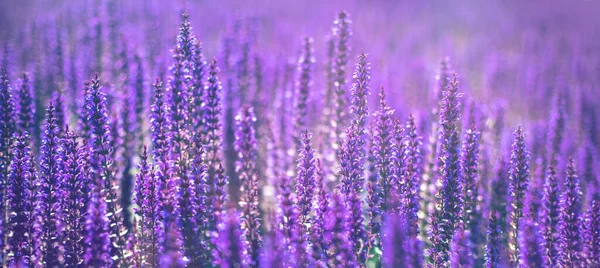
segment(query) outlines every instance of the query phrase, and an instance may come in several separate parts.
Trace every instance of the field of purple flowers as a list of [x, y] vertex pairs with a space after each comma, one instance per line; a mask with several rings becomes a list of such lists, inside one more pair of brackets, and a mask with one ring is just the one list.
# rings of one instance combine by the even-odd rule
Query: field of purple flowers
[[272, 1], [268, 0], [176, 1], [143, 0], [23, 1], [0, 0], [0, 266], [5, 267], [442, 267], [600, 267], [600, 22], [598, 1], [440, 1]]

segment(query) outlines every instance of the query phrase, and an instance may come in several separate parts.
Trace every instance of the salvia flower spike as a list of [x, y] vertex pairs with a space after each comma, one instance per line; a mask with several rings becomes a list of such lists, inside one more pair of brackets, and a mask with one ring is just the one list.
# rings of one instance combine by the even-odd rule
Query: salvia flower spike
[[530, 156], [525, 143], [525, 134], [522, 127], [520, 125], [514, 134], [514, 141], [512, 145], [512, 151], [510, 159], [510, 167], [509, 172], [511, 204], [510, 209], [510, 221], [509, 240], [510, 260], [512, 265], [519, 265], [520, 261], [520, 248], [518, 245], [519, 227], [519, 223], [524, 214], [524, 201], [526, 190], [529, 184], [530, 179], [529, 162]]

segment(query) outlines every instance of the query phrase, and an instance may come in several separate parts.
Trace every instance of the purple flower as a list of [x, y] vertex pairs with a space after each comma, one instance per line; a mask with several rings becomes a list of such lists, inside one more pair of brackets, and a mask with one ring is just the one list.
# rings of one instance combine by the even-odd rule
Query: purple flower
[[243, 231], [243, 238], [247, 246], [251, 262], [250, 267], [258, 267], [258, 257], [261, 245], [260, 228], [261, 222], [258, 207], [258, 181], [256, 163], [257, 146], [255, 132], [255, 126], [256, 118], [251, 106], [245, 104], [236, 118], [236, 132], [235, 147], [238, 154], [238, 160], [236, 168], [242, 186], [240, 190], [241, 192], [240, 206], [242, 207], [241, 222], [241, 228]]
[[487, 234], [487, 244], [485, 257], [486, 261], [485, 263], [485, 267], [490, 268], [497, 268], [504, 267], [503, 257], [503, 253], [504, 249], [502, 241], [503, 232], [500, 228], [496, 211], [492, 209], [490, 212], [489, 227]]
[[110, 237], [109, 222], [107, 215], [107, 204], [101, 196], [100, 184], [92, 187], [92, 195], [90, 203], [88, 207], [86, 218], [86, 234], [85, 241], [86, 249], [84, 257], [84, 263], [86, 267], [95, 267], [99, 268], [104, 267], [108, 267], [114, 264], [110, 253], [111, 249], [109, 235]]
[[[222, 106], [221, 99], [222, 89], [218, 77], [219, 70], [217, 66], [217, 62], [214, 58], [209, 67], [209, 75], [205, 87], [206, 101], [206, 110], [204, 114], [204, 121], [206, 124], [206, 139], [205, 143], [207, 172], [206, 182], [208, 186], [208, 195], [211, 199], [210, 204], [213, 212], [217, 214], [224, 211], [227, 200], [227, 179], [224, 174], [224, 170], [222, 167], [222, 152], [221, 145], [222, 133], [221, 116]], [[210, 229], [215, 232], [217, 215], [212, 215], [212, 219], [209, 221]]]
[[40, 150], [40, 187], [37, 198], [38, 204], [37, 204], [40, 227], [39, 231], [40, 241], [40, 264], [51, 267], [62, 265], [59, 261], [62, 257], [59, 238], [60, 226], [62, 220], [60, 208], [62, 197], [60, 191], [63, 186], [61, 177], [62, 171], [62, 147], [60, 143], [59, 130], [56, 120], [55, 107], [51, 101], [46, 110], [46, 118], [45, 129]]
[[12, 256], [10, 260], [5, 260], [11, 267], [20, 263], [27, 265], [33, 266], [36, 260], [35, 254], [35, 250], [38, 245], [38, 241], [35, 237], [35, 210], [34, 201], [36, 179], [34, 167], [29, 146], [29, 138], [27, 132], [22, 133], [24, 134], [15, 135], [15, 141], [13, 153], [13, 159], [10, 170], [7, 195], [8, 203], [8, 208], [10, 212], [8, 219], [8, 227], [12, 235], [8, 237], [8, 249]]
[[521, 219], [520, 226], [519, 244], [521, 257], [521, 264], [525, 267], [544, 267], [543, 257], [542, 250], [543, 252], [542, 241], [538, 226], [531, 219], [526, 217]]
[[[379, 213], [385, 213], [390, 211], [389, 203], [396, 180], [396, 166], [398, 154], [396, 141], [394, 138], [394, 124], [393, 119], [394, 111], [387, 104], [384, 91], [382, 86], [379, 94], [380, 100], [380, 107], [376, 115], [375, 127], [373, 131], [372, 144], [373, 155], [376, 167], [377, 177], [377, 187], [372, 187], [378, 189], [379, 201]], [[375, 226], [372, 226], [372, 231], [375, 232], [379, 229], [375, 213], [371, 218]], [[377, 206], [377, 204], [372, 205]]]
[[159, 181], [159, 185], [161, 212], [161, 220], [166, 221], [171, 221], [171, 218], [165, 219], [173, 212], [175, 204], [175, 196], [170, 194], [173, 190], [171, 186], [174, 186], [174, 180], [171, 175], [171, 153], [172, 139], [170, 130], [170, 119], [167, 105], [164, 99], [164, 92], [163, 83], [157, 78], [154, 84], [154, 103], [152, 107], [151, 126], [152, 137], [153, 155], [154, 161], [158, 168], [156, 175]]
[[510, 160], [509, 178], [510, 182], [509, 188], [511, 199], [510, 229], [509, 236], [510, 250], [510, 260], [513, 265], [520, 263], [520, 256], [518, 244], [519, 226], [519, 222], [523, 215], [525, 193], [529, 183], [530, 178], [529, 167], [529, 159], [530, 157], [525, 144], [525, 135], [521, 126], [514, 133], [515, 138], [512, 146], [512, 150]]
[[106, 203], [106, 210], [108, 214], [109, 226], [111, 235], [110, 252], [114, 258], [116, 264], [120, 264], [127, 265], [129, 255], [126, 248], [127, 244], [125, 237], [126, 231], [123, 227], [123, 222], [121, 213], [121, 209], [117, 207], [118, 198], [117, 195], [118, 186], [114, 180], [114, 169], [112, 165], [112, 152], [113, 148], [110, 145], [111, 139], [109, 127], [110, 125], [107, 114], [105, 93], [102, 90], [99, 80], [97, 76], [92, 80], [86, 96], [86, 115], [91, 128], [89, 146], [91, 153], [91, 174], [94, 174], [91, 183], [97, 187], [102, 186], [102, 193], [98, 198], [103, 199]]
[[218, 76], [219, 70], [216, 59], [213, 59], [209, 67], [208, 78], [205, 87], [206, 101], [206, 110], [204, 116], [204, 121], [206, 124], [206, 133], [207, 131], [205, 146], [209, 171], [208, 184], [214, 183], [215, 170], [222, 160], [221, 144], [222, 134], [222, 126], [220, 122], [221, 118], [222, 105], [221, 100], [222, 88]]
[[202, 256], [200, 254], [206, 252], [206, 244], [205, 229], [208, 219], [207, 215], [211, 213], [206, 206], [207, 201], [206, 196], [207, 189], [206, 178], [206, 167], [203, 163], [202, 158], [204, 154], [201, 148], [189, 148], [192, 153], [193, 157], [188, 174], [180, 178], [179, 191], [178, 195], [179, 223], [183, 240], [183, 249], [186, 257], [190, 260], [189, 265], [196, 266], [200, 264]]
[[187, 259], [183, 257], [180, 251], [182, 247], [180, 239], [181, 235], [182, 236], [179, 232], [179, 227], [178, 229], [174, 220], [168, 228], [166, 228], [169, 232], [165, 233], [164, 243], [164, 247], [161, 252], [160, 261], [159, 267], [170, 268], [182, 268], [186, 267]]
[[310, 95], [311, 87], [313, 83], [311, 75], [313, 70], [315, 61], [314, 56], [314, 52], [312, 47], [313, 39], [306, 36], [303, 41], [303, 49], [297, 63], [297, 68], [298, 74], [296, 80], [296, 85], [297, 91], [295, 95], [296, 99], [294, 105], [295, 109], [294, 114], [294, 131], [295, 145], [297, 150], [300, 150], [302, 146], [302, 140], [301, 133], [307, 129], [307, 102]]
[[[5, 215], [6, 207], [6, 202], [4, 190], [6, 187], [10, 162], [11, 158], [10, 153], [13, 134], [15, 130], [14, 109], [14, 104], [12, 98], [12, 91], [8, 77], [7, 71], [4, 67], [0, 72], [0, 190], [0, 215]], [[4, 259], [4, 238], [7, 234], [4, 231], [5, 228], [4, 217], [0, 221], [0, 260]]]
[[290, 179], [286, 176], [281, 176], [278, 187], [279, 210], [277, 222], [277, 227], [283, 236], [282, 241], [284, 253], [287, 257], [284, 261], [285, 266], [295, 266], [310, 265], [309, 254], [303, 228], [300, 221], [299, 212], [299, 208], [297, 205], [296, 195], [292, 193]]
[[375, 127], [371, 126], [369, 130], [370, 136], [373, 137], [369, 146], [368, 161], [368, 171], [367, 194], [366, 200], [368, 208], [367, 215], [368, 213], [368, 239], [366, 247], [367, 249], [367, 254], [372, 255], [372, 249], [379, 246], [380, 242], [381, 224], [382, 218], [381, 205], [382, 201], [380, 197], [381, 193], [379, 185], [379, 175], [377, 171], [376, 150], [374, 131]]
[[461, 219], [463, 202], [463, 192], [462, 180], [460, 172], [460, 144], [458, 127], [458, 123], [460, 119], [460, 104], [459, 99], [461, 95], [458, 91], [458, 77], [455, 73], [451, 82], [449, 82], [449, 86], [443, 90], [444, 97], [440, 104], [440, 125], [439, 138], [441, 141], [440, 148], [440, 152], [438, 156], [440, 177], [442, 187], [439, 191], [440, 204], [438, 206], [439, 220], [443, 222], [440, 225], [440, 245], [437, 245], [442, 262], [445, 263], [448, 259], [448, 252], [451, 239]]
[[239, 223], [239, 214], [234, 210], [230, 210], [221, 214], [217, 225], [218, 231], [213, 237], [213, 243], [216, 247], [213, 251], [214, 266], [223, 268], [238, 267], [244, 268], [249, 266], [249, 261], [246, 253], [247, 251], [246, 245], [240, 237], [242, 237], [242, 232]]
[[159, 263], [158, 257], [163, 237], [163, 229], [161, 219], [160, 181], [156, 175], [154, 167], [150, 167], [147, 160], [148, 159], [146, 147], [144, 145], [141, 155], [141, 162], [139, 166], [139, 172], [137, 176], [135, 203], [137, 205], [136, 214], [139, 218], [139, 228], [136, 233], [139, 252], [138, 253], [144, 264], [153, 267], [158, 267]]
[[65, 216], [64, 227], [64, 248], [65, 252], [64, 257], [65, 262], [64, 265], [68, 267], [76, 267], [83, 264], [83, 258], [85, 251], [85, 245], [83, 237], [85, 236], [85, 216], [87, 212], [87, 203], [85, 203], [84, 198], [90, 190], [89, 177], [85, 169], [85, 163], [88, 161], [87, 148], [78, 141], [77, 134], [67, 129], [62, 140], [63, 148], [62, 178], [63, 188], [63, 193], [65, 197], [62, 207]]
[[592, 201], [588, 212], [586, 216], [585, 225], [585, 232], [584, 236], [585, 242], [584, 249], [586, 260], [586, 264], [590, 267], [597, 267], [600, 263], [600, 201], [596, 199]]
[[192, 62], [190, 63], [191, 67], [190, 96], [192, 100], [190, 107], [189, 115], [192, 122], [190, 131], [197, 131], [196, 137], [199, 142], [204, 142], [206, 139], [205, 135], [208, 129], [204, 126], [206, 125], [205, 116], [208, 107], [206, 104], [207, 96], [205, 97], [207, 88], [204, 81], [206, 74], [207, 64], [202, 51], [202, 45], [199, 41], [194, 44], [194, 49]]
[[507, 245], [507, 239], [506, 234], [508, 231], [508, 214], [507, 210], [508, 208], [509, 192], [508, 177], [508, 169], [505, 157], [501, 157], [500, 162], [495, 172], [495, 175], [490, 183], [491, 192], [488, 200], [490, 212], [494, 210], [497, 214], [496, 223], [500, 231], [500, 238], [503, 246]]
[[325, 177], [322, 171], [321, 162], [317, 158], [315, 168], [315, 190], [316, 202], [314, 205], [314, 215], [312, 219], [312, 223], [310, 229], [311, 240], [312, 246], [313, 258], [317, 264], [324, 264], [327, 260], [327, 243], [325, 243], [324, 238], [325, 227], [324, 223], [326, 219], [329, 204], [327, 192], [325, 188]]
[[543, 225], [542, 226], [542, 231], [544, 243], [544, 252], [545, 264], [549, 267], [558, 266], [558, 233], [559, 211], [559, 197], [555, 166], [551, 162], [545, 177], [543, 197], [542, 218]]
[[463, 145], [461, 160], [462, 170], [461, 168], [464, 184], [463, 194], [464, 198], [464, 221], [465, 227], [470, 233], [469, 237], [474, 251], [475, 251], [482, 241], [483, 234], [481, 232], [480, 228], [482, 213], [479, 204], [479, 192], [478, 190], [480, 186], [479, 177], [480, 137], [480, 133], [477, 129], [474, 123], [473, 123], [470, 129], [468, 129], [465, 135], [465, 142]]
[[348, 101], [346, 91], [348, 62], [350, 53], [350, 38], [352, 34], [350, 28], [351, 20], [346, 12], [341, 11], [334, 22], [333, 33], [335, 41], [335, 52], [333, 68], [333, 85], [335, 89], [335, 115], [330, 125], [334, 126], [335, 140], [339, 150], [343, 141], [344, 128], [346, 124], [346, 105]]
[[[179, 52], [175, 53], [181, 53], [182, 59], [187, 64], [191, 65], [193, 63], [193, 59], [195, 50], [195, 45], [197, 42], [196, 38], [193, 34], [191, 24], [189, 20], [189, 14], [187, 10], [184, 10], [181, 16], [181, 25], [177, 37], [175, 50]], [[189, 68], [192, 66], [185, 66], [185, 68]]]
[[29, 133], [35, 133], [34, 120], [33, 116], [35, 113], [35, 107], [33, 101], [33, 92], [30, 85], [29, 77], [27, 73], [23, 73], [17, 93], [18, 98], [17, 107], [17, 127], [18, 131], [22, 132], [26, 131]]
[[142, 58], [139, 54], [135, 54], [134, 59], [135, 64], [136, 68], [135, 73], [135, 79], [133, 83], [133, 90], [135, 94], [134, 103], [135, 120], [136, 132], [139, 136], [138, 137], [140, 143], [144, 143], [147, 130], [145, 120], [146, 120], [147, 104], [146, 99], [147, 95], [147, 91], [145, 83], [145, 79], [144, 66]]
[[354, 79], [351, 91], [352, 96], [351, 101], [350, 112], [354, 117], [352, 120], [353, 131], [355, 131], [357, 137], [361, 139], [362, 145], [364, 145], [364, 139], [367, 116], [369, 115], [367, 104], [368, 97], [370, 93], [370, 84], [371, 80], [370, 73], [370, 64], [367, 60], [367, 55], [362, 51], [358, 57], [358, 61], [356, 64], [356, 68], [353, 75], [353, 79]]
[[[415, 235], [415, 237], [419, 234], [418, 221], [419, 202], [418, 197], [420, 181], [422, 160], [421, 147], [422, 145], [421, 138], [417, 133], [417, 129], [414, 117], [411, 114], [406, 125], [405, 130], [403, 154], [404, 169], [402, 174], [404, 183], [406, 188], [404, 198], [405, 214], [408, 218], [408, 227], [411, 232], [410, 235]], [[419, 260], [422, 256], [418, 256]]]
[[348, 225], [348, 212], [342, 198], [339, 194], [334, 194], [331, 201], [329, 203], [324, 221], [325, 231], [324, 236], [324, 240], [327, 246], [327, 251], [328, 265], [335, 267], [352, 267], [355, 263], [355, 256], [353, 253], [352, 243], [349, 241], [350, 229]]
[[583, 248], [583, 243], [581, 235], [582, 227], [581, 194], [579, 186], [579, 180], [577, 176], [573, 159], [570, 158], [567, 169], [567, 176], [565, 180], [564, 191], [561, 197], [560, 204], [559, 227], [559, 236], [558, 253], [559, 251], [558, 263], [564, 267], [576, 267], [583, 260], [581, 255]]
[[366, 250], [365, 246], [368, 240], [364, 224], [364, 219], [362, 205], [362, 200], [359, 194], [353, 189], [351, 189], [349, 195], [344, 198], [346, 198], [345, 202], [346, 202], [349, 210], [348, 221], [348, 225], [350, 230], [349, 239], [349, 243], [353, 246], [353, 251], [356, 257], [357, 263], [366, 263]]
[[59, 136], [63, 136], [65, 128], [67, 122], [62, 94], [59, 90], [53, 94], [52, 99], [53, 104], [54, 103], [55, 107], [56, 121], [59, 131]]
[[305, 231], [308, 227], [310, 214], [312, 207], [314, 190], [315, 188], [315, 158], [314, 156], [315, 152], [311, 146], [311, 141], [312, 135], [307, 130], [302, 132], [301, 137], [301, 146], [298, 151], [299, 157], [297, 167], [296, 189], [298, 200], [299, 216], [300, 224]]

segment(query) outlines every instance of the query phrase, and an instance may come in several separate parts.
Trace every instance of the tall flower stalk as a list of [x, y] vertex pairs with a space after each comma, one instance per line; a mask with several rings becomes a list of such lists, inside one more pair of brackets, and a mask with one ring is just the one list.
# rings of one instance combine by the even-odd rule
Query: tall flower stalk
[[5, 256], [5, 249], [7, 233], [5, 232], [6, 206], [6, 189], [11, 158], [12, 135], [15, 130], [14, 111], [14, 104], [12, 98], [12, 91], [6, 69], [2, 68], [0, 71], [0, 260], [4, 260]]
[[35, 233], [35, 213], [34, 198], [36, 189], [36, 177], [33, 160], [31, 156], [28, 133], [26, 132], [15, 137], [15, 142], [8, 184], [8, 191], [7, 195], [8, 207], [11, 213], [8, 219], [8, 223], [9, 229], [12, 234], [8, 241], [8, 251], [12, 257], [6, 262], [10, 266], [18, 266], [19, 264], [32, 265], [36, 262], [35, 248], [39, 245]]
[[85, 168], [88, 159], [87, 148], [79, 141], [76, 133], [67, 129], [62, 140], [64, 149], [63, 154], [63, 189], [66, 199], [62, 209], [65, 216], [64, 237], [65, 261], [64, 265], [67, 267], [76, 267], [83, 264], [83, 258], [85, 251], [85, 245], [84, 241], [85, 231], [85, 217], [87, 214], [87, 204], [84, 197], [89, 194], [90, 188], [89, 175]]
[[518, 246], [519, 236], [519, 222], [523, 215], [525, 193], [530, 181], [529, 161], [530, 157], [525, 144], [525, 134], [522, 127], [520, 125], [514, 134], [514, 139], [510, 161], [509, 178], [510, 182], [509, 186], [511, 199], [510, 208], [510, 219], [509, 242], [510, 258], [511, 264], [516, 266], [520, 265], [520, 247]]
[[255, 132], [255, 125], [256, 119], [252, 106], [244, 105], [236, 118], [236, 134], [235, 147], [238, 154], [238, 160], [236, 169], [242, 185], [240, 191], [242, 192], [240, 202], [242, 208], [241, 221], [241, 227], [243, 231], [243, 238], [249, 253], [251, 267], [258, 267], [259, 255], [261, 244], [260, 228], [261, 222], [258, 207], [258, 180], [256, 166], [256, 154], [257, 146]]
[[335, 114], [331, 123], [334, 128], [334, 139], [333, 139], [337, 146], [335, 149], [339, 149], [341, 147], [344, 137], [344, 129], [346, 125], [346, 118], [347, 116], [345, 111], [348, 100], [346, 91], [347, 83], [348, 62], [350, 55], [350, 38], [352, 34], [350, 27], [351, 23], [349, 16], [346, 12], [340, 12], [335, 21], [334, 22], [333, 34], [335, 39], [335, 52], [333, 68], [333, 84], [335, 91]]
[[104, 200], [101, 202], [97, 200], [95, 206], [100, 207], [106, 206], [110, 231], [110, 255], [114, 257], [114, 262], [119, 265], [127, 265], [129, 260], [130, 255], [127, 249], [126, 232], [123, 225], [122, 214], [122, 208], [118, 207], [118, 185], [115, 179], [115, 172], [113, 167], [112, 148], [110, 147], [111, 137], [109, 128], [110, 124], [107, 113], [106, 104], [106, 98], [97, 75], [92, 80], [86, 98], [86, 115], [91, 127], [89, 146], [91, 153], [91, 168], [94, 175], [90, 182], [97, 187], [101, 187], [98, 198]]
[[550, 267], [558, 265], [558, 233], [559, 211], [559, 197], [558, 186], [555, 167], [551, 162], [545, 177], [543, 198], [542, 217], [543, 227], [544, 255], [545, 265]]
[[314, 56], [314, 52], [312, 46], [313, 41], [312, 38], [306, 37], [303, 41], [303, 48], [297, 64], [298, 76], [296, 79], [296, 86], [297, 90], [296, 95], [294, 117], [294, 141], [297, 150], [300, 150], [302, 146], [302, 139], [301, 134], [307, 127], [307, 117], [308, 113], [307, 108], [307, 102], [309, 98], [313, 82], [312, 81], [312, 73], [315, 61]]
[[458, 78], [455, 73], [453, 78], [443, 92], [444, 97], [440, 104], [440, 124], [439, 139], [441, 140], [440, 151], [438, 157], [440, 172], [439, 182], [442, 186], [439, 190], [438, 194], [440, 202], [437, 206], [437, 211], [438, 217], [441, 222], [439, 245], [433, 245], [440, 254], [441, 266], [448, 261], [448, 253], [451, 239], [461, 220], [463, 201], [463, 189], [462, 180], [460, 172], [460, 145], [458, 125], [460, 118], [460, 104], [459, 99], [461, 95], [458, 91]]
[[60, 247], [59, 234], [62, 218], [60, 209], [62, 181], [62, 148], [55, 113], [55, 106], [51, 101], [46, 110], [46, 120], [40, 155], [40, 188], [37, 199], [38, 203], [37, 206], [38, 210], [37, 215], [39, 217], [40, 225], [39, 233], [40, 239], [40, 263], [46, 266], [52, 267], [62, 265], [59, 261], [62, 257], [62, 251]]
[[161, 187], [159, 178], [157, 177], [155, 168], [148, 163], [148, 157], [145, 145], [140, 156], [141, 161], [139, 167], [139, 172], [137, 175], [135, 203], [137, 205], [136, 214], [139, 218], [139, 228], [136, 233], [138, 244], [139, 255], [142, 260], [142, 264], [151, 267], [158, 267], [159, 263], [158, 257], [162, 239], [164, 234], [162, 232], [163, 229], [160, 217], [161, 209], [160, 191]]
[[559, 227], [559, 238], [558, 253], [559, 251], [558, 263], [563, 267], [575, 267], [579, 265], [582, 259], [583, 242], [581, 237], [582, 225], [582, 218], [581, 194], [579, 186], [579, 180], [577, 176], [573, 159], [570, 159], [568, 165], [564, 188], [565, 189], [561, 197], [560, 204]]

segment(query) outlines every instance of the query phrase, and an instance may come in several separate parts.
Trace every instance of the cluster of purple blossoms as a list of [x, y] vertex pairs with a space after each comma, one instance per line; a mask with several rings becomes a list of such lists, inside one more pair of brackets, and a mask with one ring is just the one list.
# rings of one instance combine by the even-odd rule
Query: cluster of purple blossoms
[[[597, 162], [600, 157], [600, 113], [597, 88], [598, 55], [597, 40], [565, 29], [592, 30], [579, 20], [561, 19], [561, 28], [520, 7], [513, 23], [503, 22], [498, 32], [487, 31], [487, 24], [464, 27], [459, 31], [440, 31], [419, 14], [442, 12], [429, 5], [403, 3], [407, 17], [395, 16], [396, 4], [374, 2], [369, 13], [362, 3], [344, 3], [357, 17], [339, 11], [326, 38], [308, 37], [323, 28], [318, 18], [301, 27], [288, 23], [287, 13], [235, 17], [222, 33], [214, 29], [225, 17], [221, 8], [207, 14], [204, 3], [184, 3], [184, 8], [151, 1], [142, 9], [118, 0], [48, 5], [22, 20], [0, 17], [0, 59], [0, 266], [7, 267], [410, 267], [600, 267], [600, 180]], [[442, 52], [453, 55], [455, 63], [444, 57], [434, 79], [426, 74], [437, 72], [429, 67]], [[380, 30], [391, 23], [401, 29], [401, 43], [394, 32]], [[505, 41], [506, 32], [514, 32], [520, 23], [531, 26]], [[447, 16], [438, 16], [443, 25], [461, 24]], [[498, 19], [500, 11], [481, 10], [482, 14]], [[465, 13], [468, 20], [484, 20], [480, 14]], [[454, 68], [466, 77], [460, 83]], [[381, 89], [374, 95], [371, 84]], [[290, 38], [303, 31], [301, 39]]]

